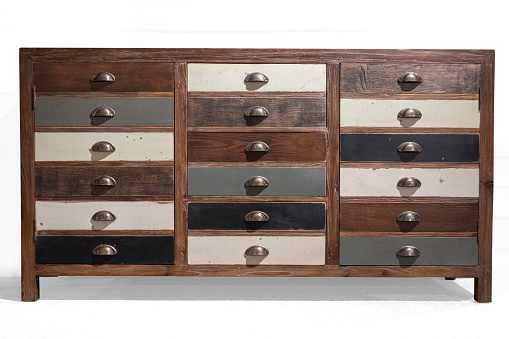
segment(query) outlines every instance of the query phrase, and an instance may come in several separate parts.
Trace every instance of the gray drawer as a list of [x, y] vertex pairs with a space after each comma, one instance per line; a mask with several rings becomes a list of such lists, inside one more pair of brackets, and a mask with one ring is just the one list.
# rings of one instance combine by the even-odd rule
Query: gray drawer
[[[340, 265], [427, 265], [431, 266], [456, 265], [474, 266], [478, 265], [478, 249], [477, 238], [438, 238], [384, 237], [342, 237], [340, 240]], [[420, 252], [420, 257], [400, 257], [395, 254], [404, 246], [415, 246]]]
[[[188, 167], [188, 195], [220, 196], [227, 195], [240, 196], [325, 196], [325, 168], [272, 168], [250, 167]], [[267, 187], [250, 187], [245, 184], [249, 179], [256, 176], [261, 176], [267, 179], [269, 183]]]

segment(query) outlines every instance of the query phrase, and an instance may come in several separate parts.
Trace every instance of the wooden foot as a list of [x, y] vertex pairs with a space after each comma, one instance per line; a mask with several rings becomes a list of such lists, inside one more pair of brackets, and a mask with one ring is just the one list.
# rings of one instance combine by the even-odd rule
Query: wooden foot
[[457, 278], [453, 277], [445, 277], [445, 280], [454, 280]]
[[39, 298], [39, 276], [31, 275], [30, 276], [24, 275], [22, 278], [22, 280], [21, 297], [22, 301], [37, 301]]
[[491, 302], [492, 300], [492, 282], [491, 275], [487, 276], [485, 276], [477, 278], [475, 278], [474, 291], [474, 299], [478, 302], [482, 303]]

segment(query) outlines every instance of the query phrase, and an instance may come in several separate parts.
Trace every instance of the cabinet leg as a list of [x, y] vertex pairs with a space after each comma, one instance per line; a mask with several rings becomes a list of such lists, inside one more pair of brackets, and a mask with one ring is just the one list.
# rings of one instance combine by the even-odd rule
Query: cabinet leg
[[454, 280], [457, 278], [453, 277], [445, 277], [445, 280]]
[[492, 280], [491, 275], [487, 276], [483, 276], [478, 278], [475, 278], [474, 291], [474, 299], [478, 302], [482, 303], [491, 302], [492, 300]]
[[21, 297], [22, 301], [37, 301], [39, 298], [39, 276], [36, 276], [32, 274], [28, 274], [30, 275], [23, 275], [21, 283], [22, 283], [21, 290]]

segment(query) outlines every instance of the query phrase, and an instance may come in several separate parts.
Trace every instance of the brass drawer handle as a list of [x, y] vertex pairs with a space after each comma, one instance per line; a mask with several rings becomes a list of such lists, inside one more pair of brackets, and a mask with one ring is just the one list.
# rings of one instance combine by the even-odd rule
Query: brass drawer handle
[[269, 182], [265, 177], [261, 176], [255, 176], [246, 181], [245, 186], [252, 187], [267, 187], [269, 186]]
[[252, 222], [265, 222], [269, 220], [269, 215], [262, 211], [252, 211], [245, 215], [245, 221]]
[[262, 246], [256, 245], [248, 248], [245, 252], [245, 256], [268, 256], [269, 252], [269, 250]]
[[405, 142], [401, 144], [400, 144], [397, 149], [399, 153], [419, 153], [422, 151], [422, 147], [418, 144], [414, 142]]
[[91, 151], [98, 152], [113, 152], [115, 151], [115, 147], [110, 143], [106, 141], [99, 141], [92, 146]]
[[418, 257], [422, 254], [421, 253], [416, 247], [412, 246], [404, 246], [398, 250], [396, 254], [397, 256], [402, 257]]
[[422, 81], [422, 79], [417, 73], [413, 72], [408, 72], [404, 74], [398, 79], [398, 82], [403, 83], [421, 83]]
[[416, 212], [410, 211], [405, 211], [398, 216], [397, 219], [398, 222], [420, 222], [421, 220], [420, 216]]
[[264, 74], [260, 72], [254, 72], [252, 73], [251, 73], [246, 76], [244, 81], [247, 82], [260, 82], [267, 83], [269, 82], [269, 78]]
[[421, 183], [419, 179], [412, 177], [407, 177], [400, 179], [397, 184], [398, 187], [421, 187]]
[[400, 111], [397, 116], [400, 119], [418, 119], [422, 118], [422, 114], [419, 110], [412, 108], [405, 108]]
[[112, 213], [108, 211], [102, 210], [104, 211], [99, 211], [95, 213], [92, 217], [92, 220], [97, 221], [115, 221], [116, 219], [115, 215]]
[[93, 249], [92, 252], [93, 255], [106, 256], [113, 256], [117, 254], [117, 251], [113, 246], [105, 244], [100, 244]]
[[115, 186], [116, 184], [116, 183], [115, 179], [110, 176], [101, 176], [96, 178], [95, 178], [92, 183], [95, 186]]
[[108, 72], [100, 72], [91, 77], [91, 81], [94, 82], [114, 82], [115, 80], [115, 76], [112, 74]]
[[115, 112], [112, 108], [108, 107], [97, 107], [91, 112], [91, 116], [94, 117], [113, 117], [115, 116]]
[[270, 148], [266, 143], [260, 141], [256, 141], [248, 144], [245, 149], [248, 152], [268, 152]]
[[249, 108], [248, 108], [244, 114], [247, 117], [267, 117], [269, 113], [267, 109], [265, 107], [259, 106], [254, 106]]

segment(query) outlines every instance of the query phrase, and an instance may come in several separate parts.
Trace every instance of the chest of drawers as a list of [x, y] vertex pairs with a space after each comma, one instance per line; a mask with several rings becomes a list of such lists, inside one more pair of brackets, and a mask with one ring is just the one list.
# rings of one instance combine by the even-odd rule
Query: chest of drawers
[[484, 50], [324, 50], [130, 49], [20, 49], [22, 217], [22, 300], [38, 300], [38, 278], [68, 275], [259, 276], [458, 277], [475, 279], [475, 299], [480, 302], [491, 302], [491, 244], [492, 240], [494, 51]]

